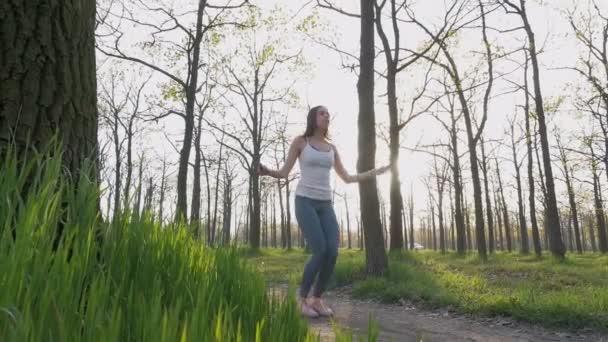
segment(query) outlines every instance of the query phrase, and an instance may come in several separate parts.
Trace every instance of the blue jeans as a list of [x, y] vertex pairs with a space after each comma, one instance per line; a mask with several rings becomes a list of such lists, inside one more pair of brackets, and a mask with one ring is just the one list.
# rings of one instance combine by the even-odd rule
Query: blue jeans
[[333, 272], [338, 254], [338, 224], [331, 200], [317, 200], [300, 196], [295, 196], [295, 211], [297, 220], [300, 228], [313, 254], [306, 265], [304, 269], [300, 291], [300, 296], [303, 298], [307, 296], [317, 275], [319, 275], [314, 289], [313, 296], [320, 297], [325, 290]]

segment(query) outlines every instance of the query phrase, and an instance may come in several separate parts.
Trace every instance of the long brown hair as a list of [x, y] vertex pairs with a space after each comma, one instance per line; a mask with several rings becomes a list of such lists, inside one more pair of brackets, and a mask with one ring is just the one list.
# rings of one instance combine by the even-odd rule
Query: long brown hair
[[[317, 127], [317, 113], [320, 108], [325, 107], [321, 105], [317, 105], [319, 106], [312, 107], [309, 111], [307, 117], [307, 124], [306, 129], [303, 135], [303, 137], [310, 137], [314, 135], [314, 131]], [[326, 130], [324, 137], [329, 140], [329, 137], [328, 130]]]

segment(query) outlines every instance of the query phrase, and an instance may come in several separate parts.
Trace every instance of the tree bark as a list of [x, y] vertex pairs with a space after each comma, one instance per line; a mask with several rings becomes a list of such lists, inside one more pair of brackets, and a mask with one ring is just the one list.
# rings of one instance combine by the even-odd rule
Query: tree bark
[[77, 183], [86, 160], [91, 167], [86, 176], [93, 181], [97, 181], [97, 127], [98, 123], [94, 34], [95, 24], [95, 1], [89, 0], [80, 1], [76, 7], [70, 2], [52, 2], [34, 0], [30, 1], [4, 2], [0, 7], [3, 14], [0, 32], [0, 146], [4, 147], [14, 142], [19, 152], [28, 147], [43, 151], [57, 136], [62, 153], [62, 160], [66, 175]]
[[[360, 71], [357, 86], [359, 101], [358, 130], [358, 151], [357, 172], [363, 172], [374, 168], [376, 149], [376, 143], [374, 101], [374, 56], [375, 52], [374, 37], [374, 2], [365, 0], [360, 0], [361, 11], [360, 64]], [[383, 275], [388, 268], [388, 260], [384, 246], [379, 213], [379, 203], [375, 177], [359, 183], [361, 217], [363, 228], [365, 232], [364, 236], [366, 249], [366, 272], [371, 275]]]

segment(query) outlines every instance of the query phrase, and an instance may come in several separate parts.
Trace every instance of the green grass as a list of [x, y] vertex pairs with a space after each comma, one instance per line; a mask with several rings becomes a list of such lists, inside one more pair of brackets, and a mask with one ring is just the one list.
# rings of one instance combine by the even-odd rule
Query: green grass
[[[19, 165], [13, 152], [4, 150], [4, 159], [0, 161], [0, 295], [0, 341], [300, 341], [313, 340], [306, 323], [300, 316], [293, 299], [277, 301], [267, 293], [265, 279], [240, 257], [235, 249], [207, 249], [191, 238], [189, 232], [182, 226], [161, 227], [146, 215], [140, 220], [130, 220], [126, 214], [117, 222], [111, 224], [100, 221], [97, 209], [98, 188], [85, 178], [80, 179], [76, 188], [62, 178], [60, 158], [40, 154]], [[51, 246], [60, 221], [65, 228], [64, 240], [55, 252]]]
[[[396, 302], [403, 298], [432, 308], [451, 307], [460, 312], [488, 315], [506, 315], [520, 320], [552, 327], [578, 328], [589, 327], [604, 331], [608, 330], [608, 257], [595, 254], [576, 255], [570, 254], [565, 261], [559, 261], [547, 254], [541, 259], [517, 254], [498, 253], [489, 257], [487, 262], [480, 261], [474, 253], [462, 257], [452, 253], [442, 255], [433, 251], [411, 252], [390, 255], [389, 271], [385, 277], [363, 279], [364, 252], [341, 250], [337, 265], [333, 285], [353, 283], [353, 294], [358, 297], [375, 298], [388, 303]], [[307, 256], [300, 250], [289, 252], [266, 250], [258, 258], [266, 265], [273, 265], [267, 270], [276, 277], [288, 275], [297, 282]]]

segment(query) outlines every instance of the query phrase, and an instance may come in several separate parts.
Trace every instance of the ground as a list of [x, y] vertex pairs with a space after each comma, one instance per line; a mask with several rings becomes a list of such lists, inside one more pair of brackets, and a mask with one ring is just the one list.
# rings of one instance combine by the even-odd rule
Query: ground
[[[420, 253], [414, 256], [391, 258], [393, 274], [381, 279], [362, 280], [358, 274], [362, 253], [355, 251], [343, 251], [336, 271], [333, 287], [326, 295], [326, 300], [336, 311], [335, 321], [339, 327], [350, 330], [356, 335], [368, 335], [370, 315], [377, 324], [378, 341], [597, 341], [608, 340], [604, 324], [607, 284], [605, 257], [595, 255], [573, 256], [565, 263], [556, 263], [549, 258], [537, 260], [530, 256], [502, 255], [495, 257], [488, 263], [480, 263], [472, 256], [456, 258], [435, 253]], [[287, 288], [296, 286], [307, 255], [304, 251], [285, 252], [277, 250], [263, 250], [260, 254], [248, 256], [268, 278], [270, 286], [275, 293], [287, 294]], [[309, 325], [326, 341], [334, 341], [334, 329], [329, 319], [309, 319]], [[530, 305], [522, 305], [526, 296], [538, 296]], [[588, 315], [581, 314], [580, 305], [589, 307]], [[563, 307], [565, 303], [578, 303], [570, 309]], [[510, 299], [508, 305], [502, 302], [502, 295]], [[590, 294], [594, 294], [593, 298], [583, 298]], [[573, 296], [572, 293], [580, 293], [581, 297]]]

